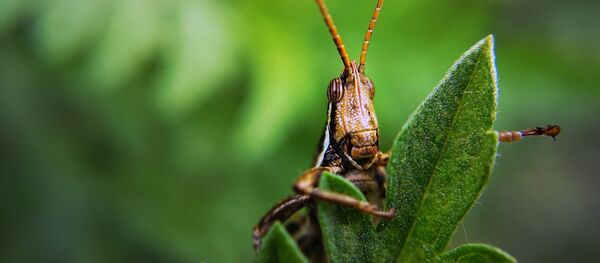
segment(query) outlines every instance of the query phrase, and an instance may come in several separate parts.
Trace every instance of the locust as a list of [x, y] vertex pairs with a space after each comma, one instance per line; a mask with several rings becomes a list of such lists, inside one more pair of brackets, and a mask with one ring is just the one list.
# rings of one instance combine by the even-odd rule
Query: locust
[[[379, 128], [374, 106], [375, 86], [371, 80], [365, 73], [366, 56], [372, 34], [383, 4], [384, 0], [377, 0], [362, 46], [359, 62], [350, 59], [341, 37], [323, 0], [315, 0], [332, 37], [344, 66], [342, 73], [330, 81], [327, 90], [327, 120], [315, 155], [314, 166], [301, 174], [293, 184], [293, 190], [296, 194], [285, 198], [274, 206], [260, 219], [253, 232], [253, 244], [256, 251], [260, 248], [262, 239], [272, 224], [277, 221], [286, 222], [286, 228], [294, 238], [305, 255], [312, 261], [324, 261], [324, 249], [316, 214], [316, 201], [327, 202], [352, 208], [373, 216], [375, 222], [392, 219], [395, 215], [395, 208], [383, 209], [386, 193], [387, 174], [385, 168], [391, 153], [380, 151]], [[320, 190], [318, 186], [320, 177], [325, 172], [335, 173], [342, 176], [355, 185], [365, 196], [368, 201], [363, 201], [342, 194]], [[554, 138], [560, 133], [560, 127], [556, 125], [548, 125], [517, 131], [498, 131], [499, 142], [510, 142], [517, 141], [529, 136], [548, 136]], [[308, 212], [302, 216], [296, 213], [306, 207]]]

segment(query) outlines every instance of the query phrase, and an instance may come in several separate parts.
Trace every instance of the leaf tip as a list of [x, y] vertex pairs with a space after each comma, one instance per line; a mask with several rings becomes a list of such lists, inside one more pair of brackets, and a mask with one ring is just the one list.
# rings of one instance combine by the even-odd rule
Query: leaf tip
[[494, 36], [493, 34], [491, 34], [487, 35], [484, 39], [484, 40], [486, 43], [488, 45], [492, 47], [493, 47], [494, 41], [495, 41]]

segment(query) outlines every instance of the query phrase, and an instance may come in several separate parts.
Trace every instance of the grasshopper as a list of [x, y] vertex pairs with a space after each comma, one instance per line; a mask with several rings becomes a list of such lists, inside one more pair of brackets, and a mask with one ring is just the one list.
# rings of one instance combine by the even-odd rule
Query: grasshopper
[[[361, 52], [359, 63], [350, 60], [341, 37], [323, 0], [316, 0], [318, 6], [332, 37], [344, 66], [341, 75], [330, 81], [327, 90], [327, 119], [321, 138], [313, 167], [299, 176], [292, 187], [296, 194], [281, 201], [265, 214], [254, 228], [253, 243], [256, 250], [260, 248], [262, 238], [275, 221], [287, 222], [286, 227], [296, 240], [304, 253], [313, 261], [323, 261], [324, 251], [316, 215], [316, 201], [329, 202], [349, 207], [382, 219], [393, 219], [396, 209], [381, 210], [386, 194], [387, 175], [385, 170], [389, 157], [389, 153], [382, 153], [379, 148], [379, 129], [373, 102], [375, 91], [374, 83], [365, 75], [366, 56], [372, 34], [384, 1], [378, 0], [366, 33]], [[320, 176], [325, 172], [335, 173], [346, 178], [365, 194], [368, 201], [363, 201], [341, 194], [320, 190], [318, 186]], [[556, 125], [547, 126], [517, 131], [507, 131], [499, 132], [499, 142], [517, 141], [527, 136], [548, 136], [554, 138], [560, 133], [560, 127]], [[300, 216], [294, 221], [288, 219], [305, 206], [308, 210], [307, 216]]]

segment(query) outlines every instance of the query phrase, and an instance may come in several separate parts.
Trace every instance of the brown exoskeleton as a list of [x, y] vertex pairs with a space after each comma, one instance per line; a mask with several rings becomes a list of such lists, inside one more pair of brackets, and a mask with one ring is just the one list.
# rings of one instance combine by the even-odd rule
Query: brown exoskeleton
[[[254, 249], [259, 250], [262, 238], [272, 224], [278, 220], [284, 222], [302, 208], [308, 207], [308, 215], [285, 225], [298, 242], [300, 247], [309, 258], [320, 262], [323, 258], [323, 248], [314, 205], [316, 201], [325, 201], [353, 208], [378, 218], [389, 219], [394, 217], [395, 209], [381, 210], [386, 192], [386, 167], [389, 154], [379, 151], [379, 129], [373, 104], [375, 89], [373, 83], [365, 74], [366, 53], [373, 30], [384, 0], [378, 0], [364, 40], [359, 64], [350, 60], [341, 38], [325, 5], [322, 0], [316, 1], [332, 36], [344, 65], [344, 69], [340, 76], [330, 81], [327, 91], [328, 103], [327, 120], [317, 154], [314, 167], [303, 173], [292, 186], [296, 194], [285, 199], [273, 207], [256, 225], [253, 234]], [[357, 186], [367, 197], [368, 202], [340, 194], [321, 190], [317, 187], [321, 174], [326, 171], [341, 175]], [[523, 136], [542, 135], [556, 137], [560, 131], [559, 126], [549, 125], [548, 126], [518, 131], [499, 132], [499, 141], [510, 142], [520, 140]]]

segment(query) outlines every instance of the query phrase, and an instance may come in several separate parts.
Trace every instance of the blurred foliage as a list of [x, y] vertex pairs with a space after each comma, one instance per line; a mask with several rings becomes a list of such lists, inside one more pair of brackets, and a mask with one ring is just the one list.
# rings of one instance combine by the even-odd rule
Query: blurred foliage
[[[343, 68], [313, 1], [59, 0], [0, 0], [0, 159], [3, 170], [0, 185], [2, 259], [14, 262], [58, 261], [63, 262], [238, 262], [252, 259], [251, 227], [274, 202], [290, 192], [291, 181], [308, 166], [325, 120], [325, 86]], [[502, 146], [489, 191], [464, 224], [465, 240], [495, 244], [523, 261], [598, 261], [599, 232], [590, 226], [600, 220], [598, 182], [599, 117], [600, 20], [600, 2], [592, 0], [564, 1], [435, 0], [429, 1], [386, 1], [368, 55], [367, 73], [377, 86], [376, 104], [384, 149], [389, 148], [394, 135], [454, 59], [473, 42], [490, 33], [495, 34], [500, 88], [498, 130], [552, 123], [562, 124], [564, 132], [555, 145], [543, 139]], [[374, 2], [370, 1], [327, 1], [352, 57], [356, 59]]]

